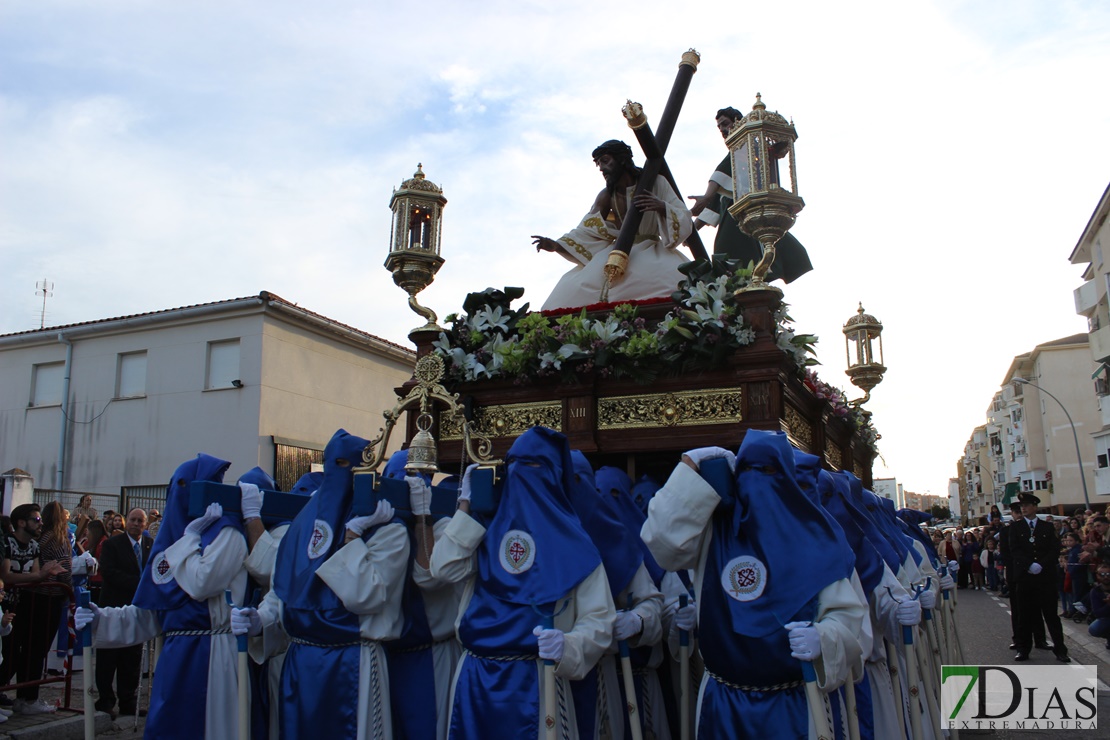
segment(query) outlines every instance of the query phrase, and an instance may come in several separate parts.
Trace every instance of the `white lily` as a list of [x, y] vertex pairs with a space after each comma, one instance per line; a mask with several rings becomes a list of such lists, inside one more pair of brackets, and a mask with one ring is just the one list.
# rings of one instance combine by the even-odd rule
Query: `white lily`
[[499, 306], [491, 308], [487, 306], [476, 312], [473, 320], [474, 328], [484, 333], [496, 329], [500, 329], [503, 331], [508, 331], [508, 316], [504, 314], [503, 308]]
[[469, 354], [465, 356], [464, 367], [465, 376], [467, 380], [476, 380], [484, 376], [491, 377], [485, 366], [476, 359], [475, 355]]
[[627, 335], [627, 331], [620, 328], [620, 323], [610, 317], [607, 321], [594, 320], [591, 325], [591, 331], [602, 341], [607, 345], [617, 339]]

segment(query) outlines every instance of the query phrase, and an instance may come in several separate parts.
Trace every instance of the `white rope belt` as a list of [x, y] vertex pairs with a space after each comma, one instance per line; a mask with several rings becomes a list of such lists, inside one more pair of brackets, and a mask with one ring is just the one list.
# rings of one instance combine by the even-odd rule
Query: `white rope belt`
[[718, 683], [733, 689], [748, 692], [775, 692], [800, 687], [804, 685], [804, 681], [800, 680], [782, 683], [766, 687], [741, 685], [732, 683], [716, 675], [707, 669], [706, 674]]
[[165, 631], [163, 634], [164, 637], [189, 636], [206, 636], [224, 634], [231, 634], [231, 628], [226, 628], [211, 630], [177, 630]]
[[506, 662], [513, 661], [533, 661], [539, 659], [538, 655], [505, 655], [493, 656], [477, 654], [464, 647], [463, 650], [464, 654], [478, 658], [489, 660]]
[[290, 641], [295, 644], [319, 648], [339, 648], [357, 646], [370, 646], [378, 643], [377, 641], [366, 639], [361, 639], [354, 641], [342, 643], [338, 643], [326, 644], [313, 642], [296, 637], [289, 637]]

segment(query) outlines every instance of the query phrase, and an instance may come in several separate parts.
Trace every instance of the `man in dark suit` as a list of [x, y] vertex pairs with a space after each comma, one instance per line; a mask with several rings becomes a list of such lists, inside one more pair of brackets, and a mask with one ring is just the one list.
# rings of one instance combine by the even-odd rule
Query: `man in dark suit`
[[[1012, 637], [1009, 649], [1016, 650], [1018, 646], [1018, 636], [1020, 632], [1020, 613], [1021, 603], [1017, 596], [1018, 586], [1014, 572], [1013, 563], [1009, 551], [1009, 538], [1010, 530], [1014, 524], [1022, 519], [1021, 506], [1020, 502], [1016, 499], [1010, 504], [1011, 521], [1003, 526], [998, 541], [1000, 557], [1004, 565], [1006, 586], [1003, 596], [1008, 596], [1010, 603], [1010, 608]], [[1035, 645], [1039, 649], [1050, 649], [1046, 639], [1044, 623], [1039, 610], [1035, 610], [1030, 616]]]
[[1027, 661], [1034, 642], [1034, 620], [1042, 617], [1053, 642], [1053, 651], [1058, 661], [1066, 662], [1070, 660], [1064, 641], [1062, 627], [1056, 609], [1056, 568], [1060, 551], [1060, 540], [1053, 526], [1037, 518], [1036, 514], [1040, 499], [1031, 493], [1019, 494], [1022, 516], [1011, 524], [1008, 534], [1013, 573], [1017, 588], [1014, 601], [1018, 608], [1018, 630], [1015, 641], [1016, 661]]
[[[147, 521], [146, 513], [137, 507], [129, 512], [125, 525], [125, 534], [111, 537], [102, 545], [99, 569], [103, 582], [99, 605], [106, 607], [121, 607], [131, 604], [138, 586], [141, 572], [149, 557], [154, 540], [143, 534]], [[137, 709], [137, 690], [141, 668], [142, 644], [123, 648], [103, 649], [97, 650], [96, 681], [99, 696], [95, 709], [111, 713], [115, 704], [118, 690], [119, 715], [135, 715]], [[112, 690], [114, 676], [117, 691]]]

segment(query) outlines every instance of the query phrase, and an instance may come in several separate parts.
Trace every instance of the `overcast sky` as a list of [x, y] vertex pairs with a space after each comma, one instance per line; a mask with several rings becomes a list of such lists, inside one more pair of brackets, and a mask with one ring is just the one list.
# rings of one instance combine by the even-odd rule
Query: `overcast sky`
[[382, 265], [388, 249], [390, 193], [422, 162], [428, 178], [445, 188], [444, 267], [420, 300], [443, 316], [459, 309], [467, 291], [521, 284], [534, 307], [541, 303], [568, 263], [553, 254], [535, 254], [529, 234], [561, 235], [582, 217], [602, 183], [589, 152], [604, 139], [633, 140], [619, 110], [627, 97], [642, 103], [652, 122], [658, 122], [682, 52], [693, 46], [702, 55], [667, 155], [683, 193], [699, 193], [725, 150], [712, 118], [726, 104], [748, 111], [756, 95], [796, 123], [799, 189], [807, 204], [794, 229], [817, 268], [785, 289], [799, 331], [819, 334], [820, 376], [858, 396], [846, 379], [842, 326], [860, 303], [882, 321], [887, 376], [869, 404], [882, 437], [875, 477], [896, 477], [911, 490], [943, 495], [965, 442], [987, 408], [1013, 357], [1037, 344], [1087, 330], [1071, 298], [1082, 271], [1067, 260], [1110, 177], [1110, 5], [1101, 1], [951, 0], [684, 4], [508, 1], [395, 3], [341, 1], [189, 2], [11, 0], [0, 6], [0, 334], [39, 327], [41, 304], [35, 281], [54, 283], [45, 311], [48, 327], [273, 291], [311, 310], [403, 344], [419, 321]]

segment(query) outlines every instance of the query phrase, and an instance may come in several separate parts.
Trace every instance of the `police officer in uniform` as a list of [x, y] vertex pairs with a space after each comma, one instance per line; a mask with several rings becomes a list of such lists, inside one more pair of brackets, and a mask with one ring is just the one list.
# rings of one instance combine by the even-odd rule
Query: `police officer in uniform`
[[1034, 644], [1034, 624], [1042, 617], [1053, 642], [1052, 650], [1059, 662], [1069, 662], [1068, 651], [1064, 643], [1062, 628], [1056, 609], [1056, 567], [1060, 550], [1060, 541], [1054, 527], [1036, 516], [1040, 499], [1031, 493], [1021, 493], [1018, 499], [1021, 505], [1021, 518], [1013, 521], [1008, 531], [1008, 551], [1011, 559], [1014, 584], [1017, 592], [1011, 597], [1017, 613], [1017, 632], [1015, 637], [1016, 661], [1026, 661]]

